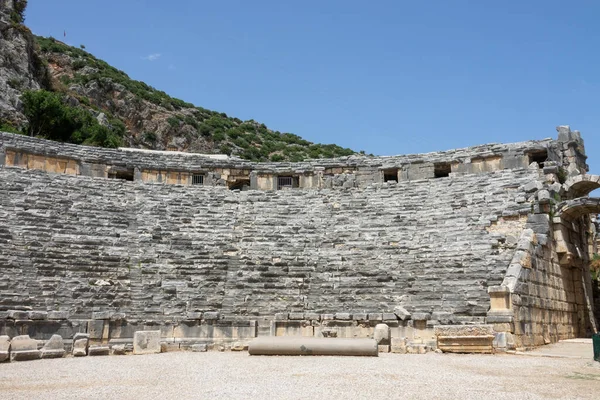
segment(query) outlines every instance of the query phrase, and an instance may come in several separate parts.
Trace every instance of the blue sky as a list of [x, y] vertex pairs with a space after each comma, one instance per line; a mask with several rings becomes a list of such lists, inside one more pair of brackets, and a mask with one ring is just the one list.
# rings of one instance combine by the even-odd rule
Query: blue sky
[[292, 2], [277, 0], [181, 0], [168, 2], [156, 0], [30, 0], [25, 23], [37, 34], [56, 37], [73, 45], [85, 44], [87, 50], [137, 79], [184, 100], [243, 119], [253, 119], [281, 132], [292, 132], [312, 141], [336, 144], [381, 155], [429, 152], [492, 142], [509, 142], [556, 137], [556, 125], [567, 124], [583, 133], [592, 172], [600, 173], [599, 137], [600, 121], [600, 23], [600, 2], [543, 0], [515, 1], [377, 1], [331, 0]]

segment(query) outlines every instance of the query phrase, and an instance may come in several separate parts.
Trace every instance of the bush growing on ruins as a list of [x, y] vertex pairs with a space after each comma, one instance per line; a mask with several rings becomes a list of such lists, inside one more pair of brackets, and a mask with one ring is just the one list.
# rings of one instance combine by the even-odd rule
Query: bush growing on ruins
[[[216, 111], [212, 111], [171, 97], [164, 92], [156, 89], [143, 82], [133, 80], [124, 72], [95, 57], [86, 51], [84, 46], [71, 47], [53, 38], [35, 37], [43, 56], [52, 57], [53, 53], [69, 56], [74, 72], [59, 85], [44, 85], [45, 88], [55, 92], [67, 93], [79, 99], [84, 108], [91, 108], [90, 102], [103, 108], [105, 113], [116, 110], [108, 110], [96, 101], [87, 102], [87, 107], [83, 101], [84, 97], [71, 92], [68, 88], [76, 83], [83, 86], [94, 83], [109, 94], [115, 90], [123, 91], [119, 85], [132, 94], [131, 101], [139, 110], [144, 108], [143, 102], [149, 102], [163, 107], [168, 111], [178, 111], [178, 115], [168, 114], [165, 117], [172, 128], [171, 134], [176, 135], [182, 122], [195, 128], [201, 138], [212, 139], [214, 150], [218, 151], [223, 144], [228, 152], [233, 151], [242, 158], [257, 161], [269, 160], [272, 154], [280, 154], [274, 158], [284, 157], [280, 160], [301, 160], [309, 157], [313, 158], [332, 157], [354, 154], [353, 150], [334, 145], [314, 144], [294, 134], [269, 130], [265, 125], [252, 120], [244, 121]], [[106, 135], [97, 130], [92, 136], [101, 139]], [[100, 140], [112, 146], [116, 143], [112, 140]], [[64, 141], [72, 141], [68, 138], [64, 139], [65, 135], [60, 135]], [[289, 147], [294, 147], [287, 151], [283, 151]], [[92, 67], [86, 70], [86, 66]], [[60, 83], [60, 79], [54, 81]]]
[[117, 120], [111, 120], [111, 127], [101, 126], [88, 109], [72, 107], [64, 103], [60, 95], [44, 90], [38, 91], [25, 91], [22, 96], [24, 108], [24, 113], [28, 121], [27, 132], [30, 136], [44, 137], [51, 140], [64, 141], [79, 144], [95, 145], [105, 147], [117, 147], [121, 145], [122, 137], [125, 132], [125, 125]]

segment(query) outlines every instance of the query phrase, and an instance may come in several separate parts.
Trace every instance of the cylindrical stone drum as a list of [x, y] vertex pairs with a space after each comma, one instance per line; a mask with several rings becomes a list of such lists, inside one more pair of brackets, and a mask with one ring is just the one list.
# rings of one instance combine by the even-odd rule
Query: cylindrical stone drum
[[377, 342], [373, 339], [324, 338], [304, 337], [296, 336], [298, 337], [289, 336], [291, 337], [260, 337], [254, 340], [249, 344], [248, 351], [250, 355], [316, 355], [327, 356], [378, 356], [378, 347]]

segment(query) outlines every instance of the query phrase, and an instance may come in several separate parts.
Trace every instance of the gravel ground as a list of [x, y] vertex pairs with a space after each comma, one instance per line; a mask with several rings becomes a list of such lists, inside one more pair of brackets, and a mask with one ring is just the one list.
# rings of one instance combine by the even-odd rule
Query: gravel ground
[[584, 359], [569, 359], [508, 355], [464, 355], [442, 354], [410, 355], [382, 354], [377, 358], [345, 357], [268, 357], [250, 356], [246, 353], [205, 353], [175, 352], [154, 355], [71, 358], [0, 364], [0, 395], [6, 399], [90, 399], [94, 398], [119, 399], [177, 399], [190, 398], [213, 399], [339, 399], [395, 399], [399, 398], [420, 399], [532, 399], [567, 398], [600, 399], [600, 363]]

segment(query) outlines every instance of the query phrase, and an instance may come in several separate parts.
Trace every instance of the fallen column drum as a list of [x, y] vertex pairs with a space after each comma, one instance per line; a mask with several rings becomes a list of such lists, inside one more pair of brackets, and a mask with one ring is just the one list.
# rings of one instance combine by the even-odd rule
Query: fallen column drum
[[378, 356], [378, 347], [377, 342], [373, 339], [322, 338], [291, 336], [289, 337], [260, 337], [254, 340], [249, 344], [248, 351], [250, 355], [304, 355], [357, 356]]

